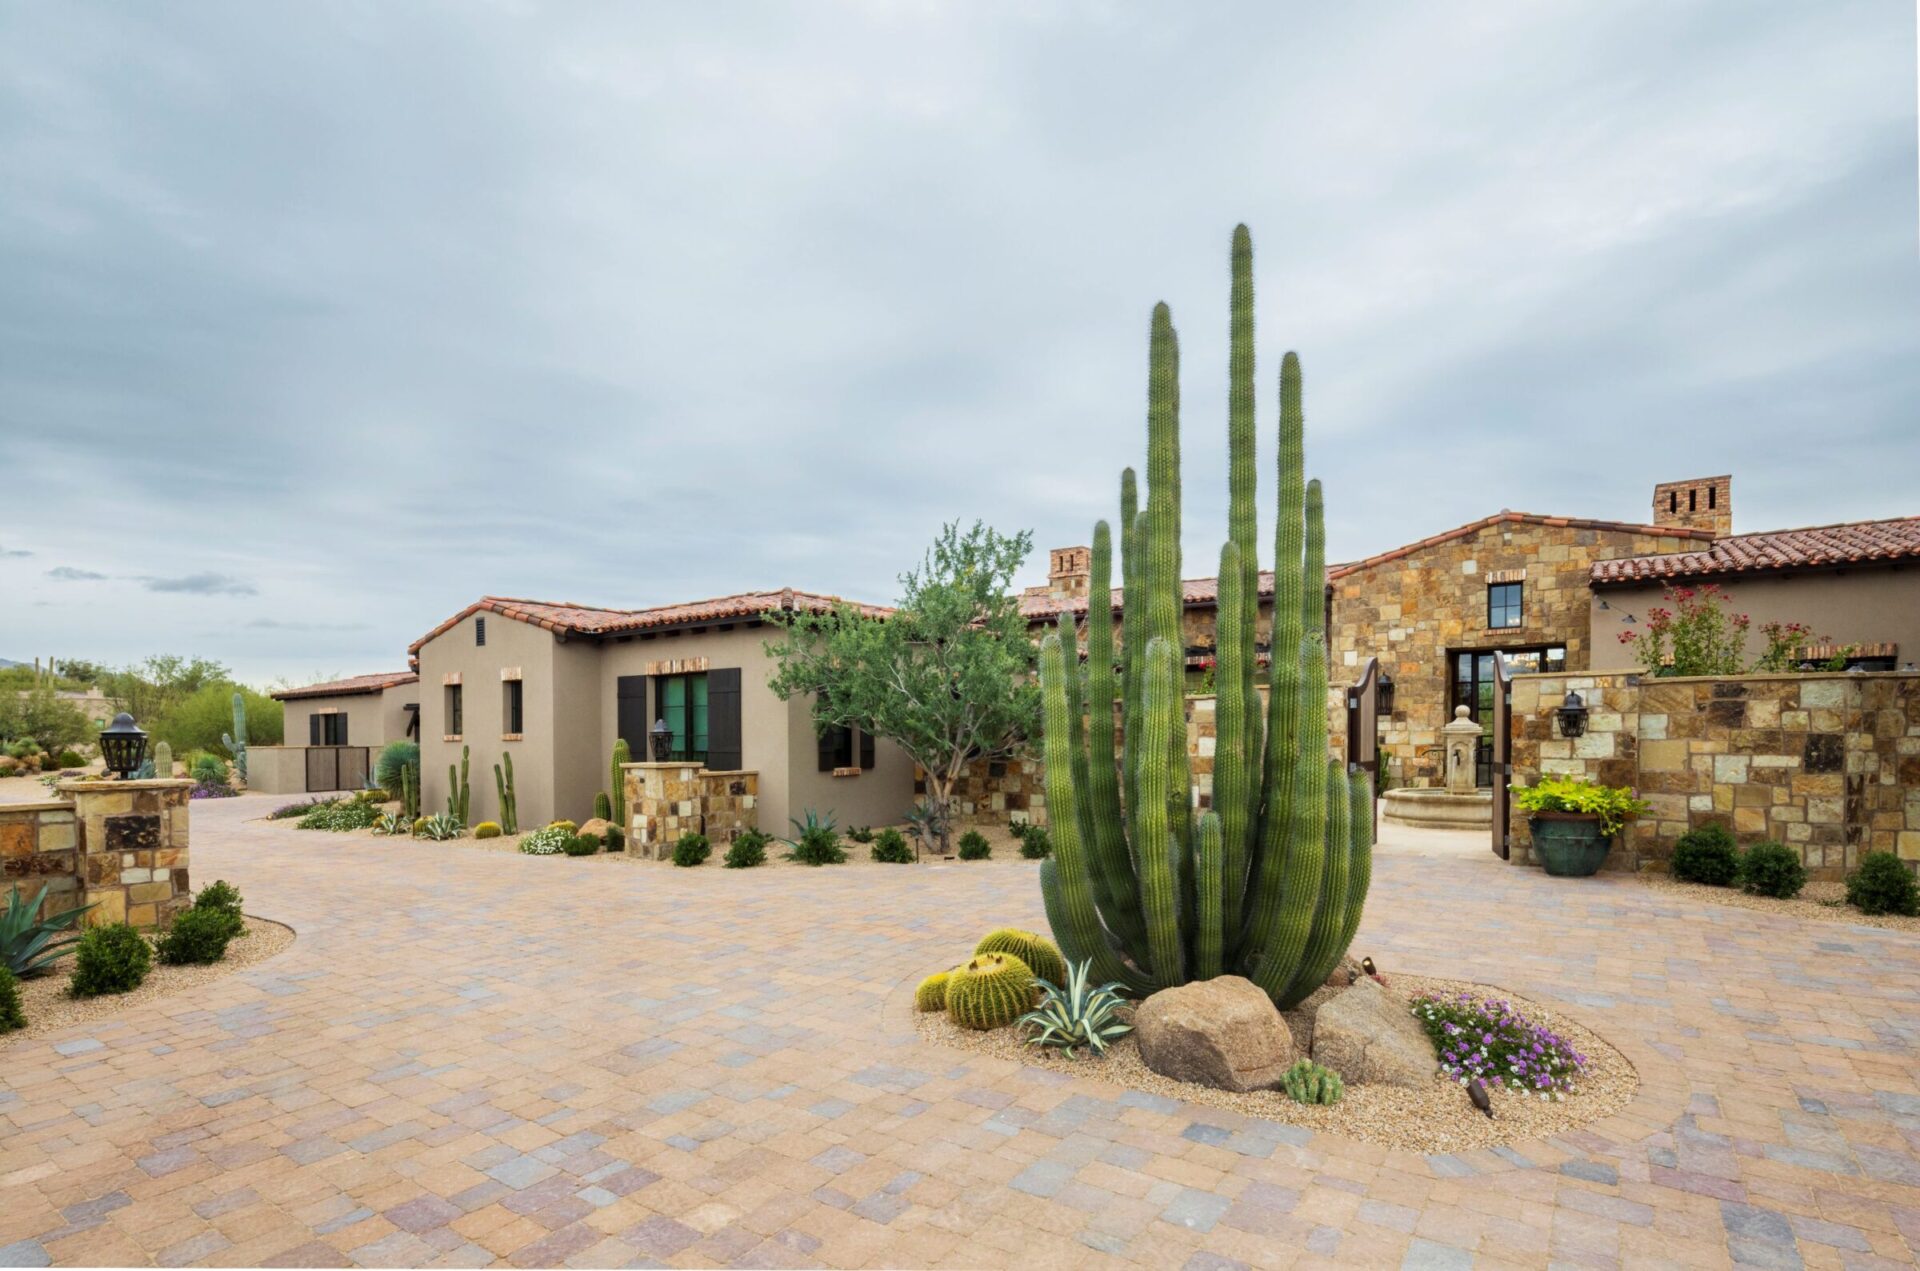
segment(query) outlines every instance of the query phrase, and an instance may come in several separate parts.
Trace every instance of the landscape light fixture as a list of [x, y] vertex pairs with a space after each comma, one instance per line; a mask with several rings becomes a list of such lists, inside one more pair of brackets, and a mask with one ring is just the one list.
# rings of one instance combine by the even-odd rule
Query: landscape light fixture
[[1577, 692], [1569, 691], [1556, 713], [1558, 717], [1563, 737], [1576, 738], [1584, 734], [1589, 713], [1589, 709]]
[[130, 778], [142, 765], [145, 755], [148, 734], [136, 725], [130, 713], [122, 712], [100, 733], [99, 742], [106, 769], [124, 778]]
[[1376, 687], [1377, 716], [1390, 716], [1393, 710], [1395, 691], [1395, 684], [1389, 673], [1381, 672]]
[[662, 716], [650, 731], [654, 761], [658, 763], [668, 762], [671, 754], [672, 730]]

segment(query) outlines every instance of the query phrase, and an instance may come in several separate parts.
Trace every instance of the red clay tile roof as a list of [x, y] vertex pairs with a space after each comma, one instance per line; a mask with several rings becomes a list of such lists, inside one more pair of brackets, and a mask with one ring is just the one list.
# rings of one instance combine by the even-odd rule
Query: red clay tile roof
[[1624, 558], [1594, 563], [1590, 577], [1594, 584], [1618, 583], [1892, 561], [1920, 557], [1920, 515], [1724, 537], [1698, 551]]
[[487, 596], [454, 615], [408, 646], [411, 657], [426, 643], [477, 612], [490, 612], [561, 634], [603, 635], [666, 627], [755, 618], [764, 613], [777, 610], [825, 613], [846, 602], [867, 616], [882, 617], [893, 612], [890, 608], [845, 601], [838, 597], [789, 589], [749, 592], [697, 601], [635, 610], [601, 608], [570, 603]]
[[1505, 510], [1499, 513], [1356, 562], [1330, 567], [1329, 581], [1384, 563], [1403, 558], [1423, 549], [1474, 534], [1502, 523], [1517, 523], [1708, 541], [1715, 538], [1711, 530], [1581, 518], [1550, 516]]
[[[1026, 588], [1020, 599], [1020, 612], [1031, 624], [1056, 618], [1063, 609], [1079, 614], [1088, 612], [1090, 597], [1080, 596], [1064, 599], [1053, 597], [1047, 584]], [[1184, 605], [1191, 606], [1216, 604], [1218, 593], [1217, 577], [1182, 580]], [[1271, 598], [1274, 588], [1274, 574], [1264, 570], [1259, 577], [1259, 596]], [[1122, 611], [1123, 590], [1115, 587], [1112, 591], [1112, 606], [1115, 613]]]
[[374, 694], [389, 688], [417, 682], [417, 675], [409, 671], [399, 671], [356, 676], [323, 683], [280, 690], [269, 694], [273, 699], [282, 701], [306, 698]]

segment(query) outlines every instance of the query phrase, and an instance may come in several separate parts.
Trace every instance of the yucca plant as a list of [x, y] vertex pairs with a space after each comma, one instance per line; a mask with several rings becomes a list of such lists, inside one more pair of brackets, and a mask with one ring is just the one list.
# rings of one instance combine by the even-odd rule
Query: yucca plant
[[1070, 963], [1064, 987], [1042, 980], [1035, 982], [1041, 994], [1040, 1004], [1016, 1022], [1029, 1030], [1028, 1044], [1058, 1049], [1073, 1059], [1077, 1048], [1085, 1047], [1102, 1056], [1109, 1042], [1131, 1031], [1132, 1025], [1121, 1016], [1125, 1003], [1118, 990], [1123, 986], [1115, 982], [1089, 989], [1091, 962]]
[[50, 887], [44, 884], [30, 903], [23, 900], [23, 892], [17, 888], [11, 892], [6, 910], [0, 914], [0, 960], [15, 977], [23, 978], [46, 970], [80, 940], [78, 933], [61, 937], [62, 932], [71, 930], [82, 915], [96, 906], [87, 905], [34, 919]]

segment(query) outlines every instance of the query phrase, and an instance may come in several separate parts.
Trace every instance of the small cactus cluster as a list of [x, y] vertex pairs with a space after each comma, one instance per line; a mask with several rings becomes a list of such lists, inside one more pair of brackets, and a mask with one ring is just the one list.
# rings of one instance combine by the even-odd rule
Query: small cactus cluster
[[945, 1010], [947, 1005], [946, 987], [952, 972], [943, 971], [927, 977], [917, 987], [915, 993], [915, 1010], [924, 1013]]
[[983, 937], [974, 950], [976, 954], [1005, 953], [1014, 956], [1026, 965], [1036, 978], [1063, 987], [1067, 977], [1066, 963], [1057, 946], [1046, 937], [1033, 932], [1010, 928], [1000, 928]]
[[947, 1010], [950, 1020], [963, 1027], [983, 1031], [1009, 1026], [1034, 1006], [1034, 977], [1025, 963], [1010, 954], [988, 953], [977, 955], [949, 974], [945, 985]]
[[1340, 1102], [1344, 1094], [1344, 1085], [1338, 1073], [1310, 1060], [1302, 1059], [1286, 1071], [1281, 1078], [1281, 1088], [1294, 1102], [1307, 1105], [1330, 1105]]
[[611, 821], [612, 817], [612, 807], [608, 792], [600, 791], [595, 795], [593, 816], [597, 819]]
[[[514, 786], [514, 778], [511, 754], [503, 752], [502, 763], [493, 765], [500, 810], [500, 825], [505, 833], [518, 833], [517, 814], [517, 797]], [[464, 780], [463, 776], [463, 798], [464, 794]]]

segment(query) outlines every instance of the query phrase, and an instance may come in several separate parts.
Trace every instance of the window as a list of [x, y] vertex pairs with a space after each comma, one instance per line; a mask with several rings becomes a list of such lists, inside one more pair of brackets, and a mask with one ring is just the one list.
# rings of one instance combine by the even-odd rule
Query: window
[[445, 686], [445, 719], [447, 735], [457, 737], [463, 735], [463, 689], [460, 684]]
[[315, 746], [343, 746], [348, 744], [348, 717], [342, 712], [327, 712], [310, 715], [309, 744]]
[[[1476, 752], [1476, 783], [1483, 788], [1491, 786], [1491, 740], [1494, 699], [1494, 651], [1472, 650], [1451, 653], [1452, 671], [1448, 715], [1457, 706], [1469, 706], [1470, 715], [1480, 726], [1482, 734]], [[1509, 676], [1528, 673], [1562, 672], [1566, 670], [1566, 649], [1562, 646], [1544, 646], [1503, 651]]]
[[1487, 594], [1488, 613], [1487, 624], [1488, 629], [1517, 628], [1523, 626], [1522, 609], [1523, 583], [1517, 582], [1489, 584]]
[[671, 734], [670, 759], [705, 763], [709, 742], [708, 679], [706, 672], [662, 677], [657, 683], [659, 719], [665, 721]]
[[503, 733], [517, 736], [523, 732], [523, 686], [520, 680], [503, 681]]
[[486, 646], [486, 621], [484, 617], [477, 617], [475, 621], [475, 627], [476, 647]]
[[854, 762], [854, 730], [847, 726], [830, 726], [819, 737], [819, 770], [825, 772], [852, 767]]

